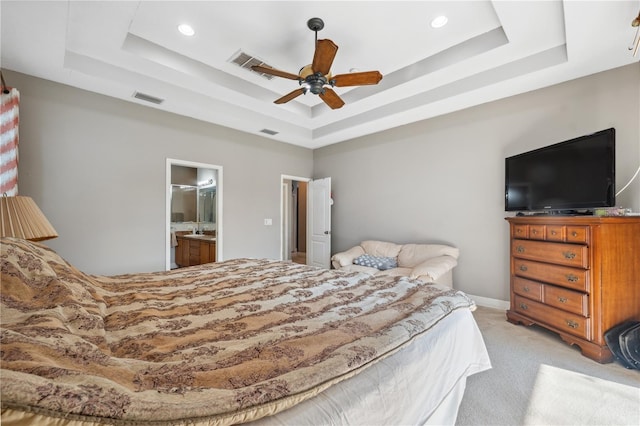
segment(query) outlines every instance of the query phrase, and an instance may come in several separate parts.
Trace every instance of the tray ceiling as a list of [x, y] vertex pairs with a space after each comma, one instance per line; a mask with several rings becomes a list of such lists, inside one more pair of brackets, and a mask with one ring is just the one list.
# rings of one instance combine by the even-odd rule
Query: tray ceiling
[[[2, 67], [135, 103], [202, 120], [303, 147], [316, 148], [540, 88], [639, 61], [629, 49], [636, 31], [630, 24], [640, 11], [640, 1], [313, 1], [41, 1], [1, 1]], [[307, 19], [321, 17], [325, 24], [317, 38], [330, 38], [340, 47], [331, 70], [335, 75], [356, 71], [379, 70], [385, 78], [376, 86], [334, 88], [346, 103], [341, 109], [331, 110], [315, 95], [309, 93], [281, 106], [272, 101], [300, 86], [296, 81], [275, 77], [268, 79], [233, 62], [241, 53], [293, 74], [312, 61], [315, 34], [307, 28]], [[440, 14], [448, 17], [447, 26], [435, 29], [429, 23]], [[192, 37], [183, 36], [176, 28], [186, 22], [196, 30]]]

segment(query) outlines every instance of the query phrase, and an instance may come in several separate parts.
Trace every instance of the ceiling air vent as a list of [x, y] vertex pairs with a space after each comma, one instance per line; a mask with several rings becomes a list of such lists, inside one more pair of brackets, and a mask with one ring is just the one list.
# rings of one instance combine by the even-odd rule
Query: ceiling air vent
[[266, 128], [259, 131], [261, 132], [270, 135], [275, 135], [279, 133], [279, 132], [273, 130], [267, 129]]
[[156, 104], [160, 104], [165, 101], [164, 100], [164, 99], [159, 98], [146, 94], [139, 92], [135, 91], [137, 92], [134, 92], [133, 97], [144, 101]]
[[241, 67], [259, 75], [267, 79], [271, 80], [274, 76], [266, 74], [253, 71], [251, 67], [255, 65], [260, 65], [268, 67], [273, 68], [272, 66], [267, 64], [261, 60], [254, 57], [246, 53], [239, 49], [228, 61]]

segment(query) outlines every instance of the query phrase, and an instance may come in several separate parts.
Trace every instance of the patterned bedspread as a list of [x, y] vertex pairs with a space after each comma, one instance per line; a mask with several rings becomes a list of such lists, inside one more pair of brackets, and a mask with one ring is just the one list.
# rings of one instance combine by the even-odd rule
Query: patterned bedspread
[[3, 413], [25, 411], [86, 421], [108, 419], [111, 424], [139, 421], [172, 424], [188, 421], [227, 424], [252, 420], [275, 413], [311, 397], [404, 346], [456, 309], [473, 307], [473, 302], [461, 292], [404, 278], [368, 276], [262, 259], [238, 259], [164, 272], [103, 277], [83, 274], [45, 246], [21, 240], [3, 238], [1, 244], [1, 400]]

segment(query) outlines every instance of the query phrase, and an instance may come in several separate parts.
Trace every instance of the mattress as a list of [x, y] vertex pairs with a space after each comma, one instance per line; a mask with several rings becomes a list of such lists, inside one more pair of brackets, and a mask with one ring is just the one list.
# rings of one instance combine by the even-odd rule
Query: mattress
[[359, 374], [326, 390], [315, 397], [281, 413], [250, 423], [255, 426], [278, 425], [409, 425], [430, 424], [439, 425], [454, 424], [468, 376], [490, 369], [491, 363], [480, 331], [473, 317], [471, 310], [463, 309], [443, 319], [426, 334], [418, 337], [409, 345], [390, 357], [385, 358]]

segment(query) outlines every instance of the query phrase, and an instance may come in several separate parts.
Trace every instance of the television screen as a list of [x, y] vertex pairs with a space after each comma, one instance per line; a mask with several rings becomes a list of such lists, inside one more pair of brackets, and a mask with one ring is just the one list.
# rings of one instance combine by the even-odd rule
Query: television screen
[[594, 133], [510, 157], [505, 159], [505, 211], [547, 211], [558, 212], [601, 207], [611, 207], [615, 205], [615, 129], [611, 128]]

